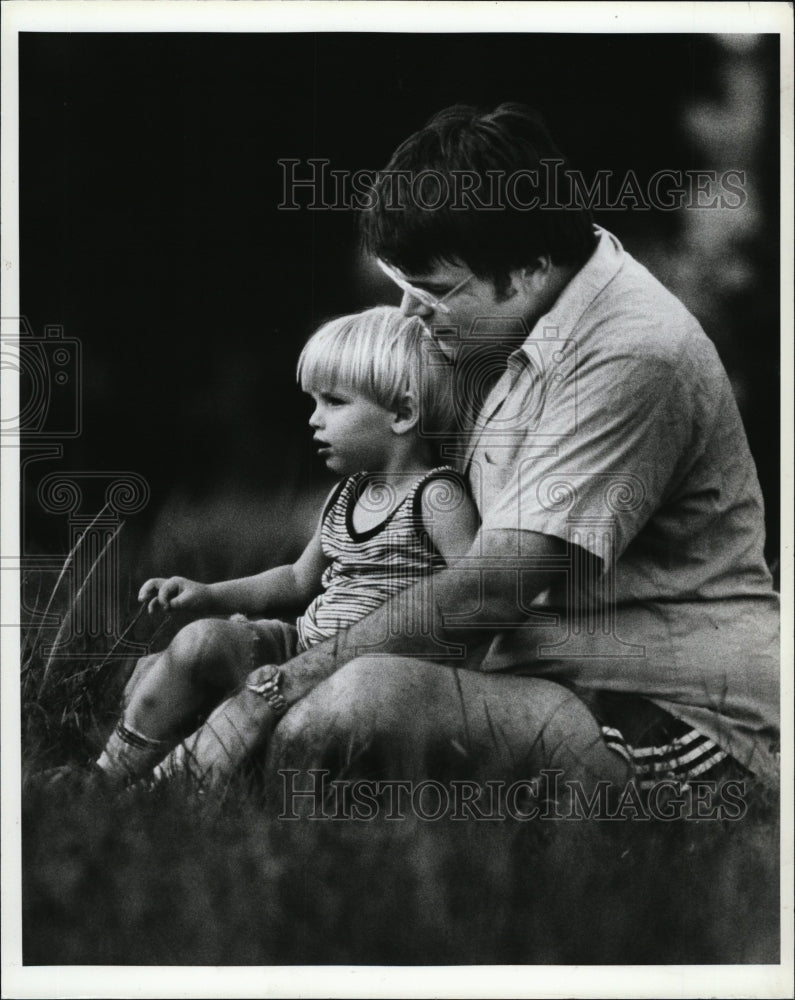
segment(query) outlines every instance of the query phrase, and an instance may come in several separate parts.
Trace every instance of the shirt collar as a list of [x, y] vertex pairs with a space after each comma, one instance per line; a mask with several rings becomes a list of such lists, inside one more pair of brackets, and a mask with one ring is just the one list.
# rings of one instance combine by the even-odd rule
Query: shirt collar
[[527, 354], [530, 343], [546, 336], [544, 331], [554, 329], [556, 339], [567, 339], [594, 300], [616, 275], [624, 264], [625, 252], [617, 238], [601, 227], [595, 225], [594, 229], [598, 239], [596, 247], [589, 259], [567, 284], [549, 311], [535, 323], [526, 341], [512, 356]]

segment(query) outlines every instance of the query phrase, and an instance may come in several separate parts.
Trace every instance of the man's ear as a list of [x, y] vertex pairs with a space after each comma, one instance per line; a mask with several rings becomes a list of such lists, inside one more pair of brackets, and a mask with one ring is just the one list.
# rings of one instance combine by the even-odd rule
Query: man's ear
[[419, 409], [417, 399], [410, 393], [404, 393], [398, 398], [393, 415], [392, 429], [394, 433], [401, 435], [406, 433], [416, 427], [419, 419]]
[[547, 255], [541, 255], [532, 262], [519, 270], [517, 273], [519, 282], [534, 291], [538, 291], [547, 283], [552, 267], [551, 258]]
[[542, 255], [526, 265], [508, 272], [509, 279], [509, 285], [502, 298], [512, 298], [517, 295], [530, 294], [535, 298], [540, 290], [544, 287], [550, 274], [551, 262], [548, 256]]

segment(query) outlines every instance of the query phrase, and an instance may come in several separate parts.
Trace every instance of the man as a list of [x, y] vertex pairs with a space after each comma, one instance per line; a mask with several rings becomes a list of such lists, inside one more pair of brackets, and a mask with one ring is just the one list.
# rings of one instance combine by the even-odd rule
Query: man
[[[629, 773], [642, 785], [669, 773], [683, 779], [750, 772], [773, 784], [777, 774], [777, 600], [763, 556], [762, 497], [731, 388], [714, 348], [692, 316], [605, 231], [594, 228], [586, 211], [562, 205], [545, 185], [560, 154], [532, 113], [518, 105], [503, 105], [487, 115], [461, 106], [444, 111], [399, 147], [379, 181], [377, 202], [365, 219], [366, 244], [403, 290], [402, 310], [420, 317], [454, 363], [462, 432], [447, 452], [468, 475], [483, 523], [468, 560], [400, 596], [332, 641], [294, 658], [280, 673], [262, 667], [230, 706], [269, 739], [269, 767], [328, 763], [330, 747], [351, 758], [380, 746], [417, 771], [442, 758], [481, 776], [559, 767], [572, 780], [622, 782]], [[195, 746], [197, 760], [211, 762], [219, 749], [208, 732]]]

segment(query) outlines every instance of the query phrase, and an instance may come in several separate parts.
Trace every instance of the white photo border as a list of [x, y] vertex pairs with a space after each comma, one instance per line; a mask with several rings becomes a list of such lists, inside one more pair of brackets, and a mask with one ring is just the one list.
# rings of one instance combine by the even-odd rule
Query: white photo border
[[[234, 2], [230, 0], [119, 0], [104, 2], [12, 0], [2, 4], [2, 234], [0, 288], [3, 316], [19, 316], [18, 121], [18, 36], [20, 32], [332, 32], [473, 32], [541, 32], [582, 33], [772, 33], [781, 36], [781, 134], [782, 498], [782, 705], [784, 712], [782, 787], [781, 964], [777, 966], [674, 966], [602, 967], [512, 966], [448, 968], [301, 967], [261, 968], [23, 967], [21, 962], [20, 797], [18, 630], [2, 627], [2, 997], [210, 997], [331, 996], [546, 997], [581, 996], [636, 997], [777, 997], [791, 996], [793, 968], [793, 718], [793, 524], [793, 372], [793, 199], [793, 67], [792, 6], [787, 3], [608, 3], [302, 2]], [[17, 451], [13, 445], [2, 449], [2, 554], [7, 557], [20, 552]], [[19, 578], [12, 570], [3, 569], [0, 625], [19, 621]], [[13, 377], [3, 370], [2, 415], [18, 413], [18, 387]]]

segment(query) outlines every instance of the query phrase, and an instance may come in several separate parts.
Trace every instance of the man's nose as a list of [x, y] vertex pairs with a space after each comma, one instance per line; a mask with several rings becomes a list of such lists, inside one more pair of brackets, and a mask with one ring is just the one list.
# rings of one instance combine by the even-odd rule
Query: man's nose
[[401, 312], [406, 316], [417, 316], [426, 318], [434, 313], [432, 307], [422, 302], [414, 296], [408, 291], [404, 291], [401, 303]]

